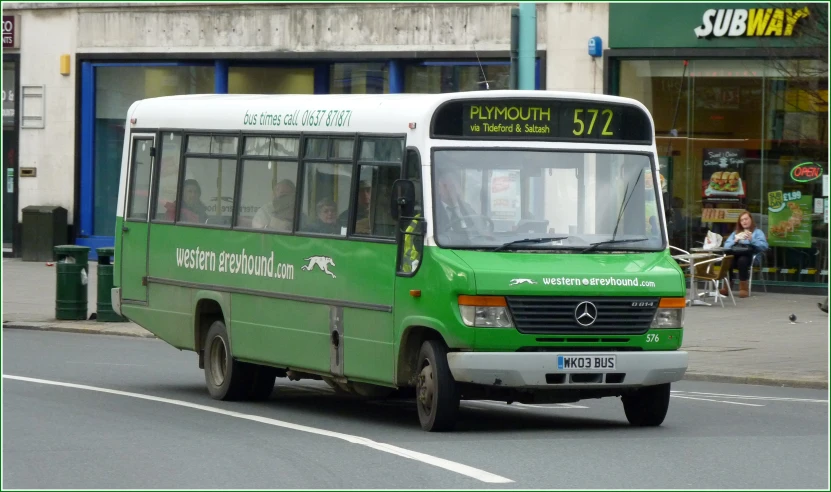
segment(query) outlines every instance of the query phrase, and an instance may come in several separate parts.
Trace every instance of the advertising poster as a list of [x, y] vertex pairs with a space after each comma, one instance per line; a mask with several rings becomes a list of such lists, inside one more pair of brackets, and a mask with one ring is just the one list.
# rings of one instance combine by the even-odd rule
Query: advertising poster
[[743, 181], [743, 174], [745, 159], [745, 149], [711, 148], [703, 150], [702, 171], [702, 196], [705, 202], [727, 202], [740, 203], [745, 196], [746, 187]]
[[516, 221], [520, 221], [520, 204], [519, 171], [498, 171], [494, 170], [491, 176], [490, 210], [492, 219], [497, 220]]
[[800, 191], [789, 192], [776, 191], [768, 193], [768, 218], [769, 222], [768, 243], [772, 246], [782, 246], [802, 248], [810, 248], [812, 235], [811, 218], [813, 199], [812, 195], [802, 195]]
[[704, 208], [702, 211], [702, 222], [737, 223], [739, 216], [746, 210], [742, 209], [722, 208]]

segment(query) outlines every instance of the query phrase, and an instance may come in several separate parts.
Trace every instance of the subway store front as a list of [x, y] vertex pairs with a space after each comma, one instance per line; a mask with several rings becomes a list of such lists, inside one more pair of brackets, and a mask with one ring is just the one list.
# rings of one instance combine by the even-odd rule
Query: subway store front
[[637, 99], [648, 107], [654, 118], [671, 244], [686, 250], [701, 246], [709, 230], [727, 237], [734, 228], [739, 212], [747, 209], [772, 246], [753, 270], [754, 292], [763, 282], [768, 289], [827, 294], [828, 281], [828, 173], [828, 3], [783, 4], [705, 3], [639, 4], [610, 3], [609, 48], [604, 52], [605, 92]]

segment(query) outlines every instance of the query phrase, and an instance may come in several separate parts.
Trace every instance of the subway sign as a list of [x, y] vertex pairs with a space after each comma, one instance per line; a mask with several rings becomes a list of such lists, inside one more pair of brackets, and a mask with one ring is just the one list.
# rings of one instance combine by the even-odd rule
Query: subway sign
[[814, 162], [805, 162], [798, 165], [791, 169], [790, 175], [791, 179], [797, 182], [809, 182], [820, 178], [823, 174], [823, 170], [821, 166], [813, 163]]
[[795, 27], [800, 20], [809, 16], [810, 12], [807, 6], [797, 9], [766, 8], [748, 9], [709, 9], [704, 12], [702, 19], [702, 24], [693, 30], [698, 38], [743, 37], [789, 37], [793, 35]]

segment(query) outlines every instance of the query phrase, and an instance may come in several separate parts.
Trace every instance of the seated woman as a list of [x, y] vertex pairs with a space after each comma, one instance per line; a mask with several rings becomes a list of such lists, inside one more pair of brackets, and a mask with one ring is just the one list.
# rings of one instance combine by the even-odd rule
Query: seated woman
[[[194, 179], [186, 179], [183, 184], [182, 197], [182, 203], [179, 220], [180, 222], [199, 223], [204, 223], [207, 219], [207, 208], [201, 201], [201, 188], [198, 182]], [[166, 219], [172, 221], [175, 217], [175, 203], [168, 203], [165, 205], [166, 211]]]
[[[744, 210], [737, 221], [735, 229], [725, 241], [723, 245], [734, 257], [734, 261], [739, 271], [740, 288], [739, 293], [739, 298], [746, 298], [749, 294], [748, 290], [750, 270], [753, 256], [759, 252], [767, 250], [769, 246], [762, 230], [756, 227], [754, 220], [749, 212]], [[723, 296], [728, 294], [726, 286], [719, 291]], [[732, 272], [728, 272], [728, 282], [732, 282], [731, 276]]]
[[330, 198], [326, 197], [318, 201], [316, 205], [316, 220], [309, 226], [308, 231], [319, 233], [341, 235], [341, 225], [338, 224], [337, 208], [335, 202]]

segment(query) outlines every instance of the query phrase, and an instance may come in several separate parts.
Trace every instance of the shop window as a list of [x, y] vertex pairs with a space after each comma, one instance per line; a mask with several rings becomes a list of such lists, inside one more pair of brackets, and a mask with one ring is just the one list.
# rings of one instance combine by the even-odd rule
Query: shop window
[[448, 64], [420, 66], [416, 65], [405, 67], [405, 93], [438, 93], [485, 90], [501, 90], [510, 88], [510, 65], [506, 63], [497, 65], [491, 64], [480, 65], [476, 63], [470, 64], [466, 63], [457, 65]]
[[389, 77], [388, 68], [383, 63], [334, 63], [330, 71], [330, 93], [335, 94], [377, 94], [389, 92]]
[[228, 93], [233, 94], [314, 94], [314, 68], [278, 67], [237, 67], [231, 66], [228, 72]]
[[214, 66], [167, 66], [163, 67], [143, 66], [131, 67], [100, 66], [95, 68], [95, 112], [94, 135], [94, 153], [92, 235], [112, 236], [115, 225], [115, 220], [127, 111], [132, 103], [145, 98], [186, 94], [214, 93]]
[[671, 244], [687, 249], [698, 246], [710, 229], [726, 237], [732, 232], [741, 210], [748, 210], [770, 244], [764, 264], [766, 281], [823, 284], [828, 280], [828, 226], [821, 212], [824, 205], [821, 179], [803, 181], [792, 179], [792, 170], [804, 162], [828, 172], [828, 88], [827, 65], [816, 60], [700, 59], [690, 61], [685, 68], [683, 60], [622, 60], [619, 65], [619, 94], [644, 102], [655, 120], [656, 142], [667, 184]]

